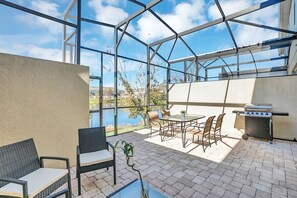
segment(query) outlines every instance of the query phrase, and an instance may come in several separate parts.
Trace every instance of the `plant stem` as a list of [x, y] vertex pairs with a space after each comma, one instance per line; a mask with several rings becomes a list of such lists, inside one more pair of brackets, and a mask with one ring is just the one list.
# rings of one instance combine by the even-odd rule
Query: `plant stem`
[[133, 163], [134, 164], [130, 164], [130, 160], [129, 156], [126, 156], [127, 164], [128, 166], [132, 168], [132, 170], [133, 170], [138, 172], [141, 184], [142, 192], [143, 194], [144, 190], [142, 178], [140, 171], [134, 168], [135, 164]]

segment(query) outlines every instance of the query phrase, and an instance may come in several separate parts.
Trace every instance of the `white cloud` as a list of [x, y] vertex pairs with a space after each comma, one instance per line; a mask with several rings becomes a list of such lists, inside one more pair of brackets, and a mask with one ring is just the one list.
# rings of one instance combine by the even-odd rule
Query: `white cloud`
[[[29, 26], [33, 28], [43, 28], [47, 29], [50, 33], [56, 35], [61, 33], [62, 31], [62, 25], [58, 23], [39, 17], [32, 15], [26, 14], [16, 15], [16, 19]], [[57, 18], [61, 18], [61, 14], [58, 10], [59, 6], [57, 4], [48, 2], [46, 1], [38, 0], [34, 0], [30, 2], [30, 6], [32, 9]]]
[[36, 58], [49, 60], [56, 61], [62, 61], [62, 51], [61, 49], [47, 48], [40, 47], [36, 45], [32, 44], [14, 44], [16, 45], [12, 45], [9, 47], [3, 47], [3, 45], [0, 49], [1, 52], [25, 56]]
[[[93, 8], [96, 14], [96, 20], [98, 21], [107, 23], [115, 25], [117, 24], [129, 16], [129, 15], [124, 9], [117, 7], [115, 7], [124, 2], [117, 0], [90, 0], [88, 4], [90, 8]], [[114, 34], [114, 32], [112, 28], [108, 28], [106, 27], [100, 26], [100, 31], [104, 37], [111, 38]], [[128, 32], [130, 33], [134, 33], [134, 28], [132, 24], [129, 24], [128, 28]]]
[[[235, 23], [230, 23], [234, 33], [236, 41], [239, 46], [252, 44], [277, 37], [278, 36], [277, 32], [267, 30], [260, 28], [253, 27], [246, 25], [239, 25]], [[258, 11], [238, 18], [239, 19], [245, 21], [253, 22], [261, 24], [269, 25], [277, 27], [278, 23], [278, 15], [277, 4], [276, 6], [272, 6], [263, 10]], [[240, 1], [234, 0], [224, 0], [220, 2], [221, 6], [225, 14], [228, 15], [239, 11], [259, 3], [263, 0], [244, 0]], [[208, 10], [209, 16], [212, 20], [219, 18], [221, 18], [221, 14], [214, 3]], [[217, 26], [217, 30], [221, 30], [226, 27], [223, 23]]]
[[[241, 25], [237, 27], [236, 34], [237, 41], [239, 45], [246, 45], [264, 41], [265, 40], [273, 39], [278, 37], [278, 33], [277, 31], [273, 31], [261, 28], [258, 28], [245, 25]], [[239, 19], [260, 24], [271, 25], [269, 26], [277, 27], [278, 25], [278, 6], [276, 5], [257, 12], [255, 12], [245, 16], [245, 20], [244, 18], [239, 18]]]
[[[188, 2], [183, 2], [176, 5], [172, 13], [166, 14], [157, 13], [161, 18], [173, 28], [176, 32], [180, 32], [205, 22], [205, 15], [204, 11], [205, 7], [205, 4], [203, 0], [192, 0]], [[137, 34], [139, 38], [145, 41], [150, 42], [154, 40], [159, 39], [172, 35], [173, 33], [160, 22], [152, 14], [146, 13], [139, 19], [137, 23], [138, 27], [137, 28]]]

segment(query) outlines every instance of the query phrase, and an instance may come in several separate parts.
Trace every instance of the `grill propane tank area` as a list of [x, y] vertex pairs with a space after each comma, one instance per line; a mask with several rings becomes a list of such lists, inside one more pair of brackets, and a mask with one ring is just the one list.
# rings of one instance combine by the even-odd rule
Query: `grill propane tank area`
[[248, 137], [249, 136], [258, 138], [262, 138], [269, 139], [271, 143], [273, 139], [272, 120], [272, 105], [270, 104], [246, 104], [244, 108], [245, 122], [245, 133], [243, 137], [244, 139]]

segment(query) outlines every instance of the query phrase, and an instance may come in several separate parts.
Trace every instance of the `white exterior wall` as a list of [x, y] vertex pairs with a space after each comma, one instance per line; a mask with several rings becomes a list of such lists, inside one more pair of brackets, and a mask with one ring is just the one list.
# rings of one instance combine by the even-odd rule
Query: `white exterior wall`
[[220, 81], [173, 84], [169, 86], [171, 87], [169, 94], [169, 106], [172, 114], [179, 114], [181, 110], [187, 110], [187, 114], [199, 114], [209, 116], [214, 115], [218, 115], [223, 112], [227, 113], [223, 124], [223, 130], [234, 130], [240, 133], [244, 133], [244, 117], [231, 112], [236, 109], [243, 110], [243, 106], [247, 103], [272, 103], [274, 111], [282, 111], [287, 112], [291, 115], [288, 117], [273, 117], [274, 129], [274, 137], [286, 139], [297, 139], [297, 113], [296, 109], [297, 93], [294, 88], [297, 83], [297, 76], [287, 76], [285, 77], [280, 77], [249, 79], [226, 80]]

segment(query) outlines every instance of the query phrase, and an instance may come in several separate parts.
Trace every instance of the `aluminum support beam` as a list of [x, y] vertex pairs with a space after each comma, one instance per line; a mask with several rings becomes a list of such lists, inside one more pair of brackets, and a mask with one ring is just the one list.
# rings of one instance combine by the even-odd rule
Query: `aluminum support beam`
[[249, 22], [236, 19], [232, 19], [229, 21], [237, 23], [251, 26], [255, 27], [264, 28], [262, 29], [267, 29], [280, 32], [291, 34], [297, 34], [297, 32], [295, 31], [293, 31], [281, 28], [277, 28], [265, 25]]
[[216, 5], [219, 10], [220, 13], [224, 21], [228, 31], [230, 35], [234, 45], [237, 50], [238, 48], [238, 46], [235, 39], [231, 29], [229, 25], [228, 21], [225, 20], [225, 15], [223, 10], [219, 2], [217, 1], [219, 0], [215, 0]]
[[173, 44], [167, 59], [167, 63], [168, 62], [171, 56], [176, 44], [177, 40], [177, 38], [176, 38]]
[[239, 77], [240, 73], [239, 75], [240, 70], [239, 65], [239, 55], [238, 50], [236, 54], [237, 60], [237, 75], [238, 79]]
[[199, 76], [198, 78], [199, 72], [199, 68], [198, 61], [196, 61], [195, 64], [196, 68], [195, 66], [196, 70], [195, 72], [196, 76], [196, 82], [200, 81]]
[[[150, 104], [150, 49], [148, 45], [147, 47], [147, 80], [146, 84], [147, 82], [146, 89], [146, 101], [147, 113], [150, 109], [149, 110]], [[148, 116], [147, 119], [147, 123], [149, 123], [148, 120]]]
[[168, 63], [167, 62], [168, 66], [167, 64], [166, 75], [167, 73], [166, 78], [166, 109], [168, 109], [169, 101], [169, 91], [170, 77], [170, 64]]
[[118, 135], [118, 44], [118, 31], [116, 27], [114, 30], [114, 131], [115, 135]]
[[156, 14], [153, 10], [149, 9], [150, 12], [164, 25], [172, 32], [175, 34], [175, 37], [179, 38], [184, 44], [191, 53], [195, 56], [196, 56], [195, 52], [194, 52], [184, 39], [180, 36], [178, 36], [178, 33], [168, 24], [160, 17]]
[[120, 44], [123, 38], [123, 36], [124, 36], [127, 29], [129, 25], [130, 21], [128, 21], [125, 25], [123, 31], [122, 30], [121, 35], [116, 45], [117, 45], [117, 49]]
[[204, 67], [207, 68], [212, 64], [218, 60], [220, 58], [218, 58], [212, 61], [208, 64]]
[[186, 74], [187, 70], [187, 61], [184, 61], [184, 82], [187, 82], [187, 78]]
[[194, 63], [197, 61], [195, 60], [194, 59], [186, 69], [187, 72], [189, 69], [193, 64]]
[[[229, 20], [248, 14], [257, 11], [284, 1], [286, 0], [269, 0], [256, 5], [251, 7], [234, 13], [226, 16], [225, 19], [221, 18], [198, 26], [182, 32], [178, 33], [178, 37], [187, 35], [203, 29], [217, 25], [225, 21], [225, 20]], [[162, 42], [166, 42], [171, 40], [175, 38], [175, 36], [171, 36], [166, 38], [165, 38], [155, 42], [154, 42], [148, 45], [151, 46], [153, 46], [158, 44]]]
[[107, 26], [105, 27], [115, 28], [115, 25], [114, 25], [107, 23], [97, 21], [85, 18], [81, 18], [81, 21], [94, 24], [98, 25]]
[[66, 8], [64, 13], [62, 14], [65, 16], [67, 17], [65, 18], [69, 18], [69, 14], [70, 12], [73, 8], [77, 2], [77, 0], [73, 0], [68, 4], [67, 8]]
[[[256, 63], [263, 62], [267, 62], [277, 60], [286, 59], [289, 57], [287, 56], [281, 56], [283, 57], [278, 57], [266, 59], [255, 60]], [[209, 69], [215, 69], [223, 67], [225, 67], [225, 65], [217, 65], [215, 66], [211, 66], [207, 68]], [[245, 62], [241, 62], [238, 64], [242, 65], [245, 65], [254, 63], [254, 61], [247, 61]], [[233, 64], [228, 64], [229, 67], [232, 67], [237, 66], [237, 63], [231, 63]]]
[[[230, 72], [232, 77], [233, 77], [233, 73], [226, 61], [222, 58], [220, 58], [228, 68]], [[223, 67], [224, 69], [226, 68], [224, 67]], [[229, 76], [229, 75], [228, 74], [228, 76]]]
[[142, 8], [131, 15], [124, 20], [117, 24], [116, 27], [117, 28], [121, 27], [123, 25], [127, 22], [132, 20], [146, 11], [156, 5], [162, 1], [163, 0], [152, 0], [149, 4], [145, 5], [146, 6]]
[[250, 50], [250, 53], [252, 57], [255, 67], [256, 73], [258, 73], [258, 71], [255, 59], [252, 52]]
[[[81, 45], [81, 49], [83, 49], [99, 53], [102, 53], [106, 55], [114, 56], [114, 54], [107, 52], [103, 51], [90, 48], [82, 46]], [[134, 61], [145, 64], [147, 64], [147, 62], [140, 60], [128, 57], [122, 56], [123, 55], [118, 55], [118, 58], [121, 58], [129, 60]], [[162, 66], [155, 64], [151, 63], [152, 66], [154, 66], [166, 69], [167, 67]]]
[[101, 53], [100, 56], [101, 68], [100, 66], [101, 76], [99, 83], [100, 81], [100, 87], [99, 102], [99, 107], [100, 113], [99, 111], [100, 120], [99, 118], [100, 127], [104, 126], [103, 125], [103, 81], [104, 77], [103, 66], [104, 63], [103, 58], [103, 53]]
[[[290, 46], [292, 41], [297, 39], [297, 34], [293, 36], [287, 37], [274, 39], [251, 45], [238, 48], [238, 51], [241, 55], [249, 53], [250, 51], [255, 52], [281, 48]], [[197, 57], [191, 56], [179, 59], [177, 59], [169, 61], [170, 64], [181, 62], [185, 60], [192, 60], [198, 57], [200, 61], [203, 61], [212, 60], [219, 57], [223, 57], [222, 58], [234, 56], [236, 55], [236, 49], [226, 49], [228, 50], [224, 50], [203, 54], [197, 55]]]
[[149, 61], [151, 63], [154, 57], [158, 51], [162, 44], [161, 42], [157, 47], [156, 49], [150, 58]]
[[138, 1], [134, 0], [127, 0], [129, 1], [143, 7], [147, 6], [146, 5]]
[[5, 0], [0, 0], [0, 4], [6, 5], [6, 6], [23, 11], [39, 17], [41, 17], [55, 22], [69, 26], [76, 28], [76, 25], [67, 21], [61, 20], [63, 19], [56, 18], [46, 14], [30, 9], [13, 3], [9, 2]]
[[76, 64], [80, 65], [81, 56], [81, 52], [80, 54], [81, 48], [81, 0], [77, 0], [77, 20], [76, 37]]
[[[80, 19], [85, 22], [92, 23], [92, 24], [101, 25], [112, 28], [115, 28], [115, 25], [110, 24], [97, 21], [85, 18]], [[147, 43], [144, 42], [131, 34], [126, 31], [125, 30], [125, 34], [136, 41], [145, 46], [147, 46]], [[163, 57], [163, 56], [158, 53], [156, 53], [157, 56], [167, 63], [169, 61], [167, 60]], [[124, 32], [124, 30], [120, 28], [118, 28], [119, 31]], [[153, 50], [154, 51], [152, 47], [151, 50]]]

